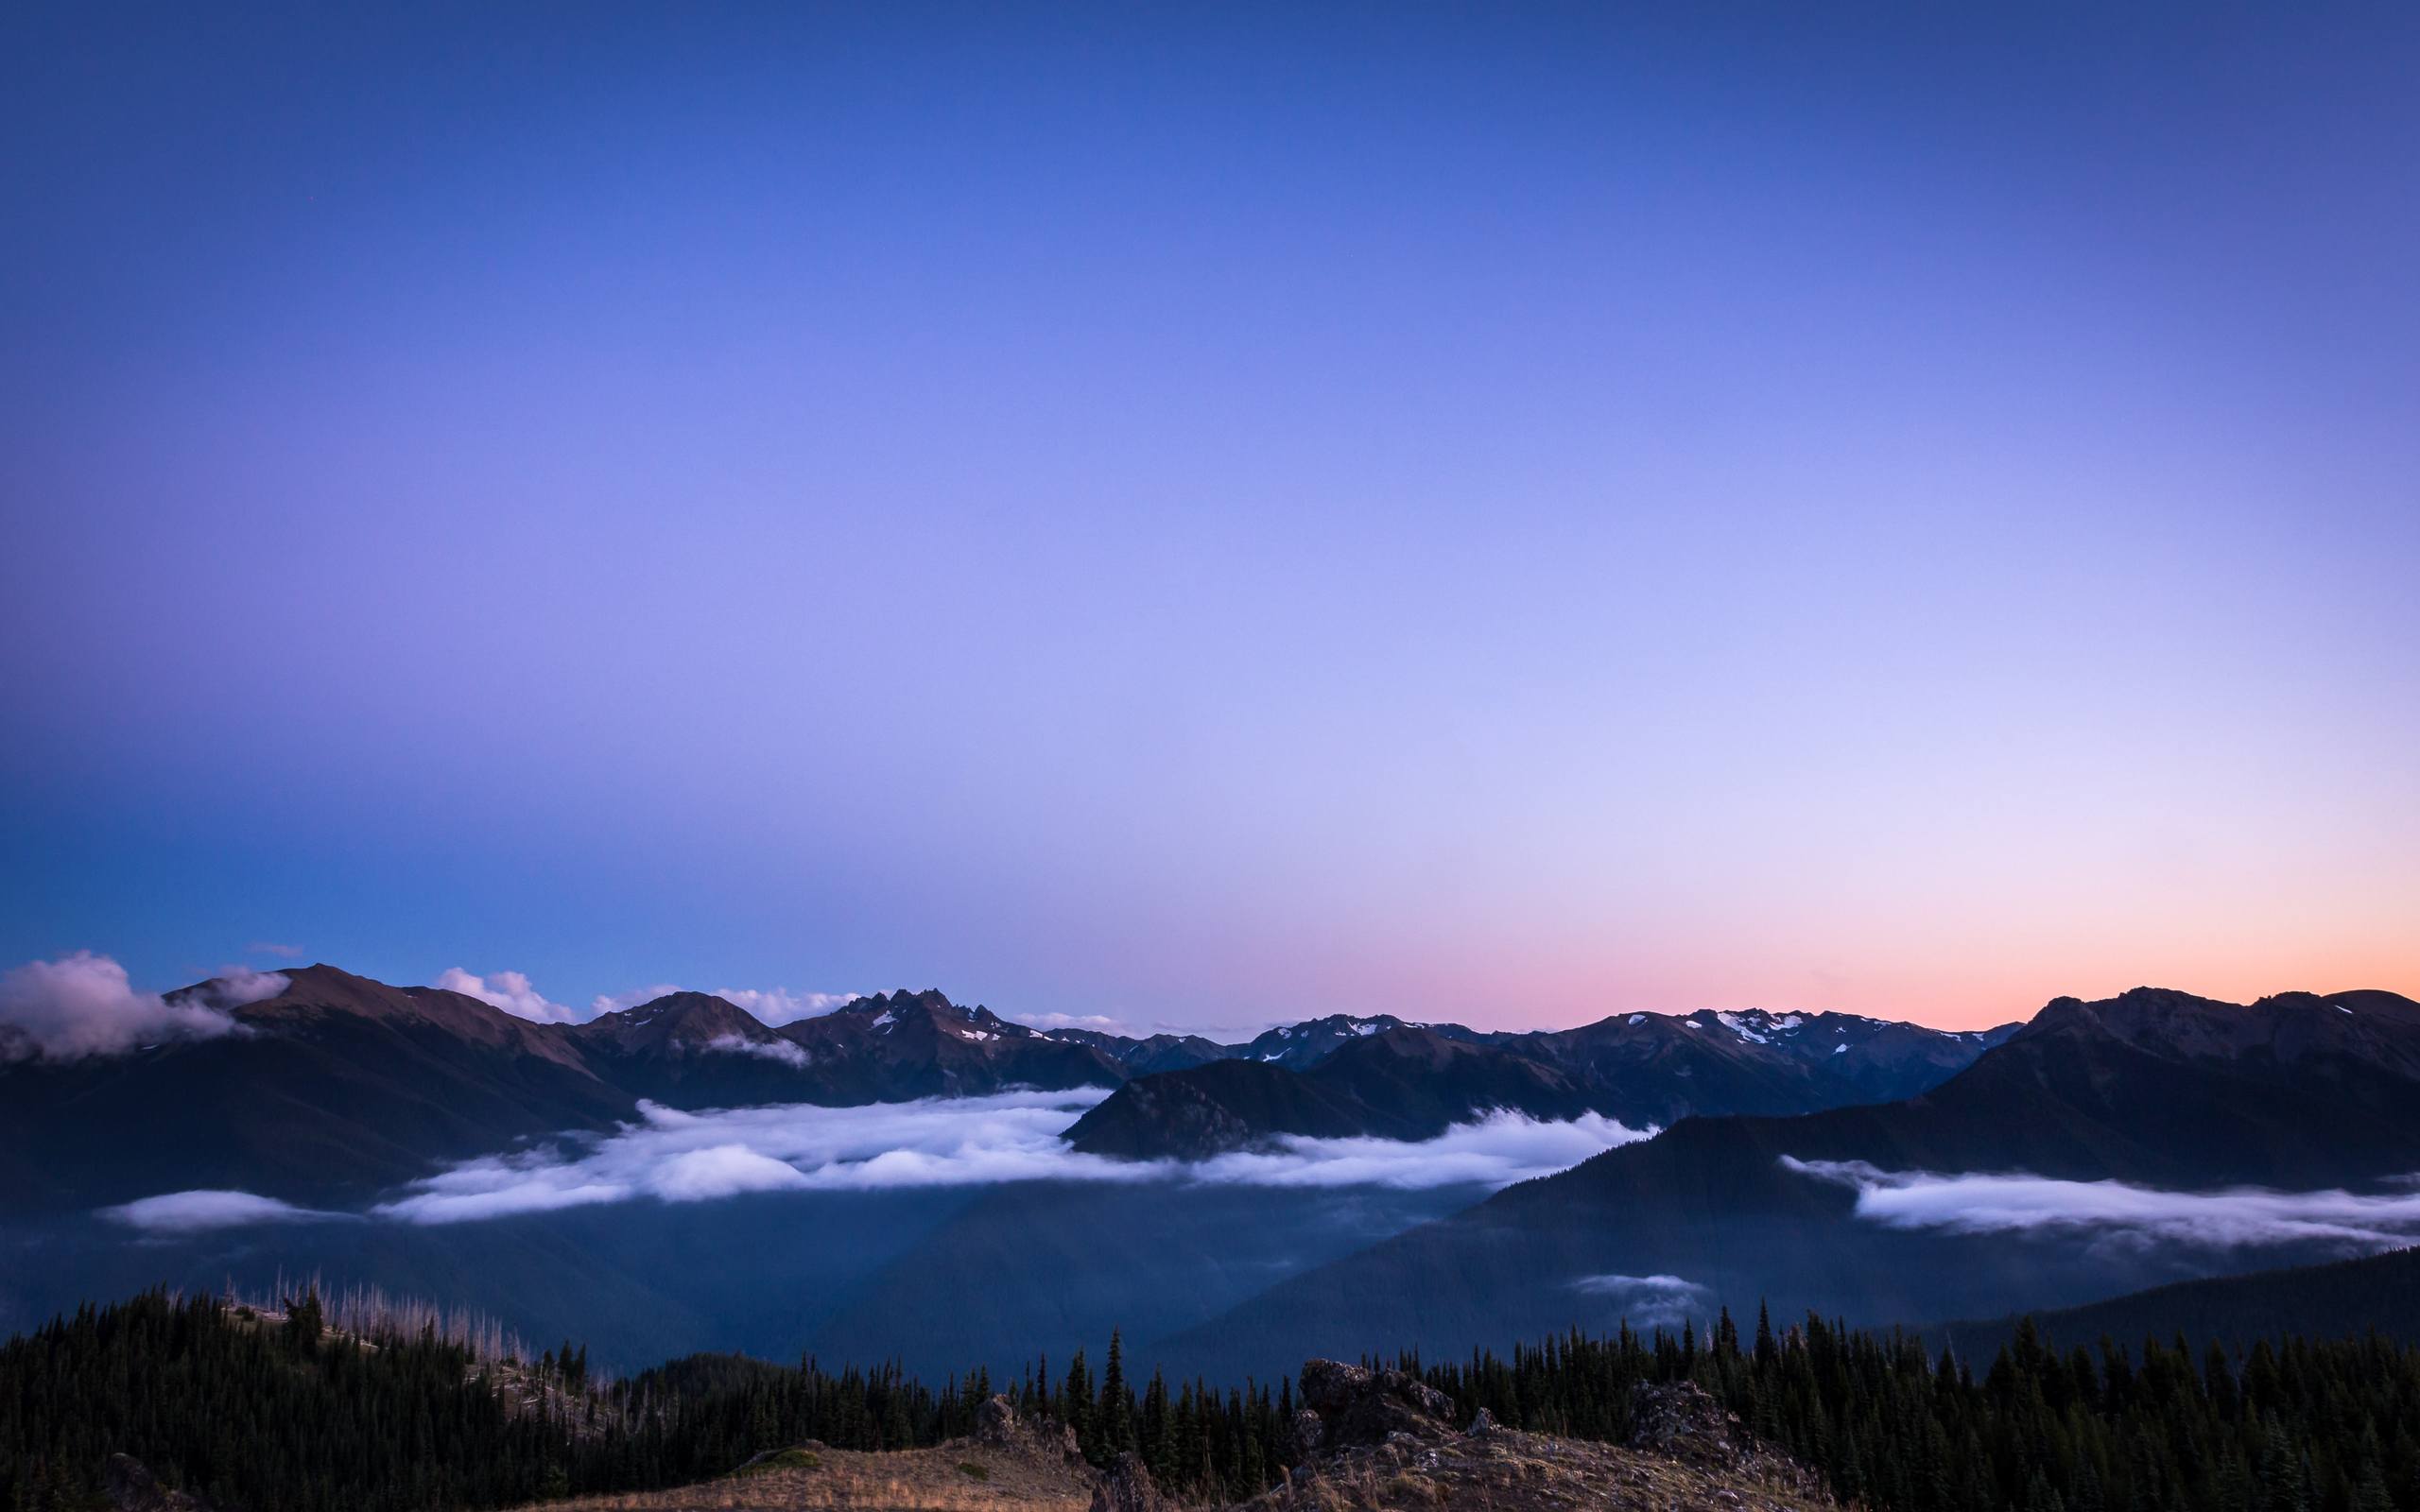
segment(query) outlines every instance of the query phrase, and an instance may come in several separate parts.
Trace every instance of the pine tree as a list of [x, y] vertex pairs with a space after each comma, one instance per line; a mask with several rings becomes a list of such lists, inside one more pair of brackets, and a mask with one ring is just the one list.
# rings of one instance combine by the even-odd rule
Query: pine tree
[[1099, 1391], [1096, 1432], [1101, 1445], [1101, 1456], [1104, 1463], [1122, 1452], [1134, 1449], [1133, 1405], [1123, 1369], [1121, 1332], [1113, 1330]]

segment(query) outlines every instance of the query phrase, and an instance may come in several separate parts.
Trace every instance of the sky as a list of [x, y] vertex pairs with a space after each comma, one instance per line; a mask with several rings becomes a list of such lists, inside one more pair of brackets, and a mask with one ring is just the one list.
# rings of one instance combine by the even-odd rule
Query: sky
[[576, 1007], [657, 984], [804, 994], [932, 986], [1006, 1012], [1217, 1029], [1346, 1010], [1524, 1028], [1698, 1006], [1840, 1009], [1970, 1027], [2148, 982], [2241, 1000], [2281, 988], [2420, 988], [2420, 14], [2408, 7], [612, 7], [33, 8], [0, 58], [0, 965], [99, 953], [154, 991], [223, 967], [320, 959], [403, 984], [464, 971]]

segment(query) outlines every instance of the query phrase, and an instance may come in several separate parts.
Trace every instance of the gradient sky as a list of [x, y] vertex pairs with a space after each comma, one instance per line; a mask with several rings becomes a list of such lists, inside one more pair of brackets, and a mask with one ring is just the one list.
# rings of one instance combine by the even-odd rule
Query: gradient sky
[[2420, 9], [1925, 5], [1895, 8], [406, 7], [380, 16], [103, 6], [18, 9], [0, 58], [0, 964], [91, 948], [159, 988], [279, 946], [398, 982], [517, 970], [564, 1003], [661, 982], [837, 991], [929, 984], [1010, 1012], [1229, 1026], [1346, 1008], [1518, 1026], [1699, 1005], [1839, 1008], [1970, 1026], [2149, 981], [2227, 996], [2420, 982]]

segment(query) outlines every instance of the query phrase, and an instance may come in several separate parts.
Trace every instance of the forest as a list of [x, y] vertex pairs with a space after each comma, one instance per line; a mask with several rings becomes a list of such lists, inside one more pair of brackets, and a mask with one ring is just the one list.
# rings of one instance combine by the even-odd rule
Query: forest
[[1703, 1338], [1690, 1324], [1679, 1334], [1571, 1335], [1449, 1366], [1399, 1361], [1454, 1398], [1465, 1419], [1482, 1406], [1510, 1426], [1616, 1442], [1627, 1435], [1634, 1383], [1693, 1379], [1718, 1396], [1749, 1428], [1824, 1473], [1839, 1498], [1897, 1512], [2004, 1508], [2016, 1512], [2384, 1512], [2420, 1508], [2420, 1350], [2376, 1334], [2362, 1339], [2257, 1341], [2244, 1353], [2149, 1337], [2134, 1349], [2104, 1338], [2097, 1350], [2052, 1349], [2028, 1319], [1981, 1368], [1946, 1351], [1934, 1358], [1915, 1334], [1858, 1332], [1811, 1316], [1777, 1336], [1763, 1311], [1745, 1345], [1726, 1310]]
[[[130, 1453], [166, 1484], [252, 1512], [344, 1506], [376, 1512], [507, 1505], [556, 1495], [671, 1486], [726, 1473], [757, 1452], [816, 1439], [837, 1448], [872, 1451], [925, 1446], [965, 1435], [994, 1384], [980, 1369], [931, 1387], [890, 1366], [827, 1371], [810, 1357], [790, 1367], [735, 1356], [692, 1356], [615, 1383], [590, 1380], [584, 1348], [547, 1349], [536, 1360], [489, 1359], [435, 1331], [336, 1333], [316, 1293], [292, 1299], [282, 1314], [156, 1290], [121, 1304], [85, 1308], [0, 1347], [0, 1506], [26, 1512], [92, 1506], [110, 1454]], [[1065, 1419], [1096, 1460], [1141, 1448], [1170, 1486], [1205, 1500], [1252, 1494], [1282, 1472], [1292, 1385], [1215, 1390], [1203, 1383], [1129, 1383], [1115, 1336], [1098, 1378], [1080, 1351], [1055, 1377], [1042, 1361], [1004, 1387], [1025, 1409]]]
[[[1200, 1503], [1239, 1500], [1273, 1484], [1292, 1461], [1293, 1382], [1227, 1387], [1134, 1378], [1114, 1335], [1097, 1372], [1083, 1352], [997, 1383], [980, 1369], [929, 1386], [892, 1367], [827, 1369], [810, 1357], [791, 1366], [730, 1355], [695, 1355], [615, 1383], [591, 1380], [585, 1349], [567, 1344], [530, 1360], [489, 1358], [429, 1329], [354, 1334], [330, 1329], [316, 1293], [291, 1299], [281, 1314], [156, 1291], [120, 1304], [82, 1309], [0, 1347], [0, 1504], [18, 1512], [90, 1507], [111, 1453], [133, 1454], [166, 1483], [252, 1512], [343, 1505], [367, 1509], [483, 1508], [570, 1494], [673, 1486], [726, 1473], [756, 1452], [815, 1439], [844, 1450], [915, 1448], [964, 1435], [993, 1391], [1068, 1424], [1095, 1464], [1132, 1449], [1175, 1493]], [[2420, 1512], [2420, 1350], [2381, 1338], [2260, 1341], [2242, 1353], [2176, 1340], [2060, 1351], [2027, 1324], [1985, 1365], [1930, 1352], [1914, 1334], [1858, 1332], [1812, 1316], [1777, 1332], [1762, 1313], [1745, 1340], [1726, 1312], [1705, 1332], [1567, 1335], [1450, 1364], [1395, 1361], [1453, 1397], [1465, 1422], [1482, 1407], [1510, 1428], [1621, 1442], [1638, 1383], [1697, 1380], [1762, 1435], [1821, 1470], [1842, 1500], [1897, 1512], [1985, 1508], [2023, 1511]]]

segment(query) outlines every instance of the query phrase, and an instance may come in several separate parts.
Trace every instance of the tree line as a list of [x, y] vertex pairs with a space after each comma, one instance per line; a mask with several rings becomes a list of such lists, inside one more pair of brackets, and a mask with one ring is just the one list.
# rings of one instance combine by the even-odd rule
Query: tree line
[[[14, 1512], [66, 1512], [98, 1503], [109, 1456], [130, 1453], [166, 1484], [250, 1512], [346, 1507], [379, 1512], [507, 1505], [556, 1496], [666, 1487], [725, 1474], [756, 1453], [813, 1439], [842, 1450], [881, 1451], [928, 1446], [967, 1435], [994, 1383], [982, 1368], [929, 1387], [894, 1366], [829, 1371], [810, 1357], [790, 1367], [734, 1355], [687, 1357], [618, 1383], [592, 1381], [585, 1349], [567, 1344], [532, 1361], [486, 1359], [430, 1327], [351, 1334], [331, 1331], [316, 1292], [291, 1300], [280, 1316], [207, 1297], [179, 1298], [157, 1290], [120, 1304], [86, 1307], [0, 1346], [0, 1506]], [[1125, 1376], [1122, 1341], [1115, 1335], [1098, 1380], [1080, 1351], [1057, 1377], [1041, 1362], [1003, 1388], [1024, 1412], [1063, 1420], [1097, 1464], [1132, 1449], [1171, 1486], [1206, 1501], [1244, 1497], [1270, 1486], [1288, 1461], [1292, 1383], [1219, 1391], [1196, 1381], [1172, 1389], [1157, 1373], [1138, 1389]]]
[[1628, 1435], [1638, 1383], [1697, 1381], [1754, 1431], [1824, 1474], [1841, 1500], [1903, 1512], [2420, 1512], [2420, 1350], [2384, 1338], [2259, 1341], [2239, 1357], [2212, 1342], [2198, 1353], [2185, 1339], [2147, 1339], [2135, 1350], [2104, 1338], [2096, 1350], [2054, 1349], [2027, 1319], [1981, 1371], [1945, 1349], [1936, 1358], [1914, 1334], [1854, 1331], [1813, 1315], [1777, 1336], [1764, 1310], [1745, 1344], [1726, 1310], [1708, 1332], [1571, 1334], [1515, 1349], [1510, 1360], [1483, 1350], [1462, 1363], [1424, 1366], [1415, 1355], [1398, 1362], [1453, 1397], [1465, 1421], [1482, 1406], [1510, 1427], [1618, 1442]]
[[[1097, 1373], [1081, 1351], [1056, 1372], [1046, 1360], [997, 1384], [980, 1368], [929, 1386], [892, 1366], [830, 1371], [809, 1357], [790, 1366], [733, 1355], [689, 1356], [620, 1382], [592, 1381], [584, 1349], [567, 1343], [530, 1361], [488, 1359], [429, 1327], [355, 1334], [332, 1331], [313, 1293], [273, 1317], [215, 1298], [150, 1293], [115, 1306], [88, 1307], [0, 1347], [0, 1508], [57, 1512], [94, 1505], [112, 1452], [141, 1458], [164, 1482], [252, 1512], [343, 1505], [375, 1512], [498, 1506], [568, 1494], [659, 1488], [723, 1475], [754, 1454], [815, 1439], [838, 1449], [878, 1451], [929, 1446], [968, 1435], [995, 1389], [1028, 1415], [1063, 1421], [1096, 1465], [1133, 1451], [1165, 1487], [1197, 1502], [1238, 1501], [1274, 1485], [1296, 1459], [1293, 1381], [1229, 1387], [1132, 1376], [1115, 1334]], [[1766, 1437], [1824, 1474], [1841, 1499], [1893, 1512], [2420, 1512], [2420, 1350], [2381, 1338], [2260, 1342], [2241, 1355], [2175, 1341], [2059, 1350], [2025, 1323], [1983, 1369], [1902, 1332], [1876, 1334], [1811, 1316], [1777, 1334], [1763, 1313], [1744, 1341], [1726, 1312], [1708, 1332], [1565, 1335], [1452, 1363], [1396, 1362], [1452, 1397], [1465, 1423], [1482, 1407], [1509, 1427], [1620, 1443], [1630, 1434], [1639, 1383], [1695, 1381]]]

